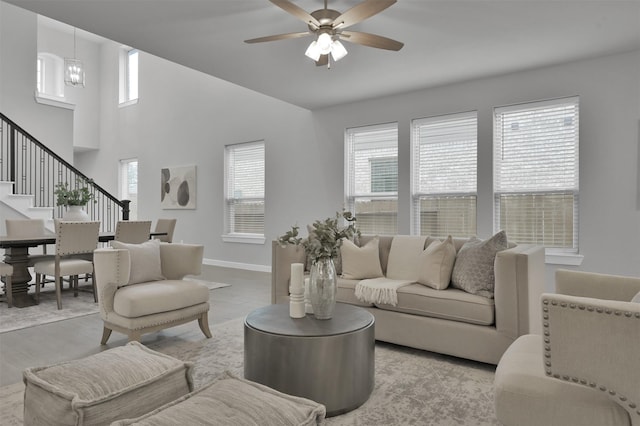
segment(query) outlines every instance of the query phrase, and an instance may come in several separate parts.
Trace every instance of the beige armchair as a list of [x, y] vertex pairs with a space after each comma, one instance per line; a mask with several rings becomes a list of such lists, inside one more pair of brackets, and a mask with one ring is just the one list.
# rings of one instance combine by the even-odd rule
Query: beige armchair
[[[99, 249], [94, 252], [95, 280], [98, 288], [100, 313], [104, 326], [101, 344], [106, 344], [113, 330], [126, 334], [129, 340], [139, 341], [142, 335], [196, 320], [205, 336], [210, 339], [211, 335], [208, 324], [209, 298], [209, 289], [203, 283], [182, 279], [187, 275], [199, 275], [201, 271], [203, 252], [203, 245], [171, 244], [152, 240], [140, 245], [128, 244], [121, 245], [129, 248], [109, 248]], [[151, 246], [150, 250], [141, 255], [137, 250], [147, 250], [135, 246]], [[155, 260], [153, 252], [155, 244], [159, 249], [159, 258]], [[150, 271], [158, 261], [158, 272]]]
[[495, 379], [495, 402], [497, 419], [505, 425], [553, 425], [572, 426], [640, 425], [640, 303], [630, 302], [640, 290], [640, 278], [636, 278], [561, 270], [556, 273], [556, 294], [543, 294], [541, 304], [543, 319], [543, 335], [525, 335], [516, 340], [507, 350], [498, 364]]
[[157, 220], [155, 227], [155, 232], [164, 232], [167, 234], [153, 237], [161, 241], [170, 243], [173, 241], [173, 237], [177, 219], [171, 219], [161, 218]]

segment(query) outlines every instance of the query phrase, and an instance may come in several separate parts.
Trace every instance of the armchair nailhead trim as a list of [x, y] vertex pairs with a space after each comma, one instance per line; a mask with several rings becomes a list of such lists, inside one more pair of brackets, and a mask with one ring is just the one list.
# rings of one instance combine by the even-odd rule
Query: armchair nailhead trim
[[[578, 309], [584, 311], [610, 315], [621, 316], [628, 318], [640, 319], [640, 313], [634, 313], [626, 311], [613, 310], [609, 308], [604, 309], [600, 307], [595, 307], [587, 305], [581, 305], [573, 303], [559, 302], [554, 300], [542, 299], [544, 316], [543, 330], [545, 346], [544, 347], [545, 367], [545, 371], [547, 376], [562, 380], [581, 384], [607, 393], [612, 397], [617, 396], [620, 401], [628, 406], [631, 410], [635, 410], [637, 406], [636, 402], [628, 401], [627, 397], [623, 395], [618, 395], [616, 390], [611, 389], [607, 389], [607, 387], [581, 378], [571, 377], [567, 375], [560, 375], [552, 371], [550, 336], [549, 324], [548, 320], [549, 304], [554, 307], [559, 305], [562, 308]], [[636, 415], [640, 416], [640, 409], [635, 411]]]

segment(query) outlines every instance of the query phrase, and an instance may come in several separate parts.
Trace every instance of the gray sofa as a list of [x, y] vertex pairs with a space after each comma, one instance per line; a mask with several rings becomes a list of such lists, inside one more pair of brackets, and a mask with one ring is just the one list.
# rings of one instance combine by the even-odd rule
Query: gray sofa
[[[498, 252], [494, 262], [495, 280], [495, 299], [490, 299], [449, 287], [444, 290], [437, 290], [415, 283], [398, 289], [398, 302], [396, 306], [381, 304], [364, 304], [355, 297], [355, 288], [358, 281], [338, 278], [337, 301], [362, 306], [374, 315], [376, 322], [375, 336], [377, 340], [460, 357], [496, 365], [510, 344], [523, 334], [540, 333], [541, 324], [539, 310], [539, 301], [544, 288], [544, 250], [543, 246], [520, 245]], [[290, 264], [298, 262], [305, 263], [305, 254], [302, 246], [291, 245], [283, 246], [274, 241], [272, 245], [272, 303], [288, 303], [289, 297]], [[382, 270], [385, 275], [393, 236], [379, 236], [379, 254]], [[456, 250], [461, 248], [467, 239], [454, 239]], [[360, 246], [366, 244], [374, 236], [361, 236]], [[435, 240], [427, 238], [425, 247]]]

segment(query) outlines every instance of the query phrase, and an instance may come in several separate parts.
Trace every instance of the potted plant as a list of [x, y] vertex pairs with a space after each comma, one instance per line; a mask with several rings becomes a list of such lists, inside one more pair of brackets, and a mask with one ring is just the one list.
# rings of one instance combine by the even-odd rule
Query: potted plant
[[[293, 244], [303, 246], [307, 255], [311, 261], [309, 294], [315, 317], [319, 319], [330, 319], [335, 305], [336, 284], [337, 278], [335, 270], [334, 260], [338, 255], [338, 251], [344, 238], [352, 240], [359, 232], [356, 227], [356, 219], [351, 212], [343, 210], [342, 214], [338, 212], [334, 218], [328, 218], [324, 220], [316, 220], [313, 224], [308, 238], [304, 239], [298, 236], [298, 226], [293, 226], [291, 230], [277, 239], [281, 245]], [[347, 221], [346, 227], [340, 224], [342, 218]]]
[[94, 194], [90, 192], [88, 184], [93, 183], [90, 179], [89, 181], [83, 181], [82, 186], [78, 186], [74, 188], [70, 188], [67, 182], [57, 184], [54, 193], [56, 196], [56, 204], [59, 206], [69, 207], [63, 218], [65, 220], [85, 221], [90, 219], [89, 218], [88, 214], [81, 208], [93, 199], [95, 203]]

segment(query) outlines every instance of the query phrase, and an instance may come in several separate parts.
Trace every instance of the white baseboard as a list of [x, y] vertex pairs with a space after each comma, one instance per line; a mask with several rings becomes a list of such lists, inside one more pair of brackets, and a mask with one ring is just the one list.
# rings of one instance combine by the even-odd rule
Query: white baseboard
[[204, 265], [230, 268], [247, 270], [251, 271], [264, 272], [271, 273], [271, 266], [254, 264], [243, 263], [227, 261], [220, 260], [214, 259], [206, 259], [206, 258], [202, 260]]

